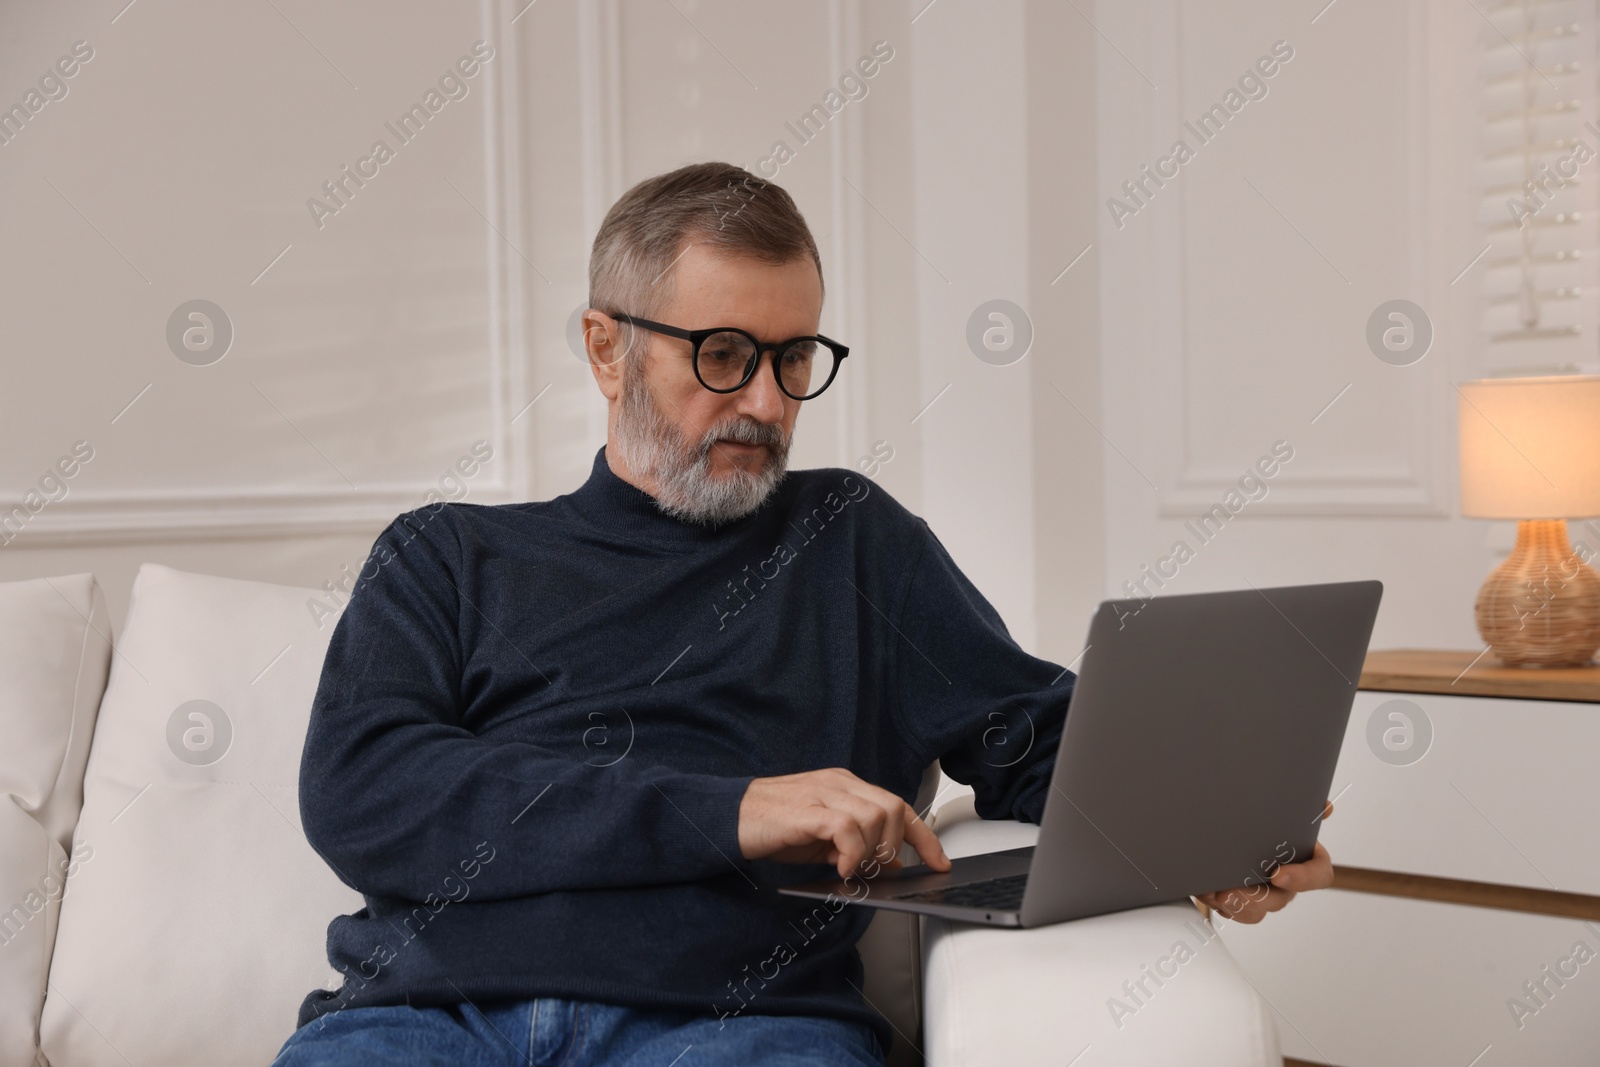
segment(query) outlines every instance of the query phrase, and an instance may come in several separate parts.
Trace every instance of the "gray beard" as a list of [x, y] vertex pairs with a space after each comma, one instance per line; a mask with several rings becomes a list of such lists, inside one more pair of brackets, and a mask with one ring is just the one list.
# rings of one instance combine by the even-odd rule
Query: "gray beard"
[[[653, 479], [657, 487], [656, 504], [663, 512], [682, 521], [715, 527], [745, 517], [763, 504], [786, 475], [789, 442], [779, 426], [762, 424], [735, 416], [711, 426], [698, 442], [692, 442], [660, 410], [642, 374], [633, 374], [631, 366], [625, 371], [621, 402], [615, 429], [619, 455], [633, 475]], [[724, 477], [711, 473], [711, 451], [721, 439], [768, 446], [771, 454], [758, 474], [736, 467]]]

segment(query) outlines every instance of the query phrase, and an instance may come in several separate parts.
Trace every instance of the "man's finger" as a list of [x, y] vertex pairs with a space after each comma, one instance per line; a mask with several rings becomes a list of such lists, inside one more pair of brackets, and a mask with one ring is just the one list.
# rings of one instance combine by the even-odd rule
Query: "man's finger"
[[1246, 910], [1253, 904], [1269, 896], [1271, 891], [1271, 886], [1237, 887], [1233, 889], [1216, 891], [1199, 897], [1225, 918], [1229, 918]]
[[890, 858], [897, 857], [905, 840], [907, 815], [914, 815], [914, 811], [898, 796], [884, 790], [879, 798], [884, 813], [878, 848], [874, 855], [880, 862], [884, 862], [883, 852], [887, 852]]
[[[850, 833], [847, 839], [853, 847], [859, 841], [859, 852], [841, 843], [841, 847], [851, 861], [851, 867], [840, 876], [846, 877], [867, 863], [870, 858], [881, 857], [880, 845], [882, 841], [886, 817], [882, 809], [869, 798], [846, 790], [842, 790], [828, 797], [826, 803], [829, 810], [841, 816], [849, 823]], [[837, 844], [841, 839], [834, 837]]]
[[1333, 884], [1333, 868], [1330, 855], [1319, 841], [1314, 848], [1313, 855], [1309, 860], [1299, 863], [1282, 865], [1271, 875], [1271, 883], [1274, 887], [1286, 890], [1299, 891], [1327, 888]]
[[1269, 887], [1269, 891], [1266, 896], [1251, 900], [1243, 896], [1239, 890], [1225, 890], [1197, 897], [1225, 919], [1243, 924], [1255, 924], [1268, 914], [1284, 907], [1296, 896], [1296, 892]]
[[865, 841], [858, 822], [847, 813], [836, 809], [827, 809], [826, 826], [818, 836], [831, 842], [838, 853], [836, 867], [841, 878], [849, 877], [860, 863], [871, 854], [871, 846]]
[[905, 840], [913, 846], [921, 859], [932, 869], [942, 872], [949, 871], [951, 863], [938, 838], [908, 804], [905, 815]]

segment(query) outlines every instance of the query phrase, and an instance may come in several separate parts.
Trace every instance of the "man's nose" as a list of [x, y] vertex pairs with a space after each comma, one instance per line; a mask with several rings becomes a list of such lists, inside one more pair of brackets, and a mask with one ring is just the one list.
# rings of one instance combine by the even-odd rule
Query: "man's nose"
[[773, 368], [766, 365], [768, 359], [777, 360], [778, 352], [768, 350], [759, 354], [759, 362], [751, 379], [739, 393], [738, 412], [765, 424], [775, 424], [781, 421], [784, 413], [784, 396], [779, 389]]

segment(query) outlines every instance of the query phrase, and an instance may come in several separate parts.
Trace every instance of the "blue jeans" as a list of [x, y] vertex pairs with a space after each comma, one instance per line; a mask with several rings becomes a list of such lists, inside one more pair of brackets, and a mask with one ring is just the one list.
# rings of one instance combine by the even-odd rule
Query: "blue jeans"
[[670, 1009], [634, 1008], [587, 1001], [540, 997], [533, 1000], [465, 1003], [443, 1007], [388, 1006], [345, 1008], [299, 1028], [286, 1042], [271, 1067], [377, 1067], [381, 1065], [436, 1065], [443, 1067], [780, 1067], [882, 1067], [884, 1052], [870, 1026], [835, 1018], [743, 1014], [720, 1021], [714, 1014]]

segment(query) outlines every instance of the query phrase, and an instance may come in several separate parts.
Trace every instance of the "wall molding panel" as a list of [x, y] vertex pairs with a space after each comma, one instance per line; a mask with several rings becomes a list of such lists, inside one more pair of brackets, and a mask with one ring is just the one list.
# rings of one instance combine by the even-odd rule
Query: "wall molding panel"
[[[528, 247], [523, 208], [528, 194], [522, 172], [523, 151], [519, 101], [520, 68], [515, 34], [495, 32], [515, 13], [508, 0], [478, 0], [479, 35], [497, 49], [494, 62], [484, 64], [477, 86], [485, 181], [480, 194], [488, 222], [482, 225], [487, 284], [482, 294], [483, 319], [487, 324], [487, 389], [482, 399], [482, 438], [494, 447], [494, 460], [470, 480], [468, 500], [491, 503], [526, 499], [532, 479], [529, 420], [515, 417], [527, 401], [528, 303], [527, 265], [515, 249]], [[398, 514], [423, 505], [445, 469], [415, 480], [289, 489], [279, 485], [199, 485], [141, 490], [71, 489], [68, 495], [34, 514], [13, 543], [19, 548], [149, 541], [179, 541], [372, 533]], [[25, 487], [0, 491], [7, 508], [27, 491]]]
[[[1215, 378], [1215, 364], [1197, 363], [1197, 337], [1189, 317], [1196, 267], [1210, 251], [1195, 246], [1195, 212], [1219, 210], [1214, 200], [1198, 207], [1193, 179], [1187, 173], [1122, 231], [1103, 221], [1101, 239], [1107, 255], [1107, 291], [1125, 289], [1121, 313], [1106, 307], [1107, 350], [1141, 366], [1119, 369], [1119, 360], [1107, 360], [1108, 413], [1128, 413], [1108, 434], [1155, 484], [1154, 517], [1190, 518], [1218, 503], [1257, 457], [1220, 451], [1207, 443], [1203, 417], [1195, 415], [1197, 375]], [[1439, 396], [1449, 392], [1446, 358], [1435, 352], [1395, 384], [1409, 413], [1402, 450], [1379, 461], [1321, 453], [1316, 468], [1284, 464], [1265, 498], [1250, 503], [1240, 517], [1299, 516], [1444, 516], [1452, 513], [1450, 456], [1443, 444], [1452, 427]], [[1403, 164], [1410, 259], [1404, 265], [1406, 296], [1430, 308], [1444, 305], [1449, 278], [1439, 278], [1435, 251], [1444, 217], [1428, 195], [1445, 167], [1456, 165], [1440, 128], [1450, 104], [1430, 82], [1431, 57], [1428, 4], [1414, 3], [1403, 14], [1410, 64], [1406, 75], [1409, 136]], [[1148, 74], [1159, 88], [1140, 109], [1123, 103], [1101, 104], [1102, 135], [1116, 143], [1102, 154], [1104, 196], [1114, 196], [1131, 163], [1184, 132], [1185, 121], [1214, 101], [1184, 96], [1186, 48], [1198, 47], [1185, 29], [1186, 5], [1180, 0], [1152, 0], [1146, 20]], [[1315, 434], [1311, 419], [1349, 383], [1342, 405], [1374, 385], [1330, 368], [1324, 395], [1315, 391], [1311, 373], [1289, 367], [1296, 390], [1306, 392], [1304, 413], [1285, 406], [1282, 430], [1263, 437], [1258, 452], [1265, 452], [1276, 438], [1287, 440], [1298, 448]], [[1100, 71], [1102, 97], [1116, 102], [1127, 68], [1110, 65]], [[1212, 167], [1215, 173], [1240, 169], [1234, 159], [1209, 158], [1222, 150], [1202, 148], [1191, 168]], [[1293, 31], [1302, 69], [1314, 61], [1314, 26]], [[1125, 478], [1128, 461], [1108, 451], [1108, 477]], [[1285, 65], [1279, 81], [1310, 77], [1310, 71]], [[1129, 313], [1149, 318], [1140, 326], [1126, 324]], [[1345, 288], [1329, 270], [1330, 290]], [[1238, 122], [1263, 118], [1245, 109]], [[1286, 242], [1299, 239], [1283, 224]], [[1302, 244], [1289, 249], [1311, 255]], [[1249, 207], [1267, 210], [1257, 199]]]

